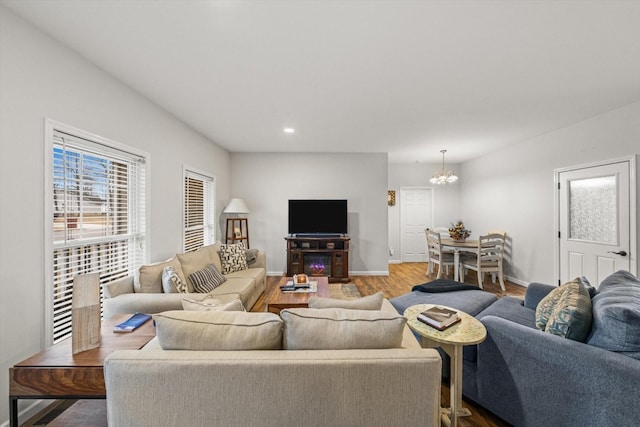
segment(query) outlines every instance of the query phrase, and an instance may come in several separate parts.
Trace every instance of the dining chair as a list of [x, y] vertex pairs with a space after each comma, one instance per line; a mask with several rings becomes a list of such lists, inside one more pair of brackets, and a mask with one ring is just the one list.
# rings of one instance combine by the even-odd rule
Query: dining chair
[[433, 273], [435, 264], [438, 264], [437, 280], [442, 276], [442, 268], [445, 267], [447, 276], [449, 272], [449, 267], [454, 266], [454, 257], [453, 253], [447, 252], [443, 252], [441, 242], [441, 235], [433, 230], [427, 229], [425, 231], [429, 255], [428, 267], [425, 275], [429, 275]]
[[485, 235], [479, 237], [478, 241], [477, 254], [473, 255], [465, 255], [460, 258], [460, 270], [463, 282], [466, 269], [473, 270], [477, 272], [478, 283], [481, 290], [483, 287], [484, 273], [496, 273], [502, 290], [505, 291], [502, 263], [505, 237], [502, 234], [494, 233]]
[[[504, 267], [504, 261], [506, 257], [508, 260], [506, 245], [507, 247], [507, 234], [505, 231], [496, 229], [494, 230], [490, 230], [486, 233], [489, 234], [500, 234], [503, 236], [504, 240], [502, 253], [503, 265], [503, 269]], [[492, 283], [496, 284], [496, 276], [497, 276], [496, 272], [492, 272], [491, 275], [492, 279]]]

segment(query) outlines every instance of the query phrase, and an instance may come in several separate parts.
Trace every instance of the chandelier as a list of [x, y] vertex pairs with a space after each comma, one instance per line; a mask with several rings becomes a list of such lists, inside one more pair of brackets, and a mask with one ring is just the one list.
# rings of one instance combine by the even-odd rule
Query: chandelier
[[442, 154], [443, 159], [442, 160], [442, 170], [432, 176], [430, 180], [431, 183], [440, 185], [442, 184], [453, 183], [458, 180], [458, 176], [453, 173], [453, 171], [449, 171], [445, 172], [444, 160], [444, 156], [447, 150], [440, 150]]

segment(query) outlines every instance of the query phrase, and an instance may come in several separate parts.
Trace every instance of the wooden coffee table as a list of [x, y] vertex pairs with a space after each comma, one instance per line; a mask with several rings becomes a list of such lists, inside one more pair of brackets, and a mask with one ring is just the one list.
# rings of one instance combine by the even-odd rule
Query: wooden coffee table
[[[268, 312], [279, 314], [282, 309], [289, 308], [304, 308], [308, 307], [308, 302], [310, 298], [315, 296], [328, 298], [330, 295], [328, 277], [310, 277], [311, 282], [317, 281], [317, 292], [301, 293], [295, 292], [282, 292], [279, 288], [287, 282], [281, 281], [274, 285], [267, 287], [265, 294], [265, 299]], [[287, 281], [291, 281], [290, 277]]]
[[114, 351], [128, 349], [140, 349], [156, 336], [156, 331], [151, 319], [131, 333], [113, 333], [113, 327], [131, 316], [130, 314], [118, 314], [102, 322], [100, 347], [72, 355], [71, 339], [64, 340], [18, 363], [9, 369], [10, 427], [18, 427], [18, 399], [95, 399], [106, 398], [103, 368], [105, 358]]

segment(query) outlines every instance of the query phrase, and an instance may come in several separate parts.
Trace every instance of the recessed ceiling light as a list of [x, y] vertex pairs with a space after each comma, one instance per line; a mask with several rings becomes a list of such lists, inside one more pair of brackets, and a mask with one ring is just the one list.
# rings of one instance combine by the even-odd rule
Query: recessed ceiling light
[[286, 127], [283, 129], [284, 133], [291, 134], [295, 133], [295, 129], [294, 128]]

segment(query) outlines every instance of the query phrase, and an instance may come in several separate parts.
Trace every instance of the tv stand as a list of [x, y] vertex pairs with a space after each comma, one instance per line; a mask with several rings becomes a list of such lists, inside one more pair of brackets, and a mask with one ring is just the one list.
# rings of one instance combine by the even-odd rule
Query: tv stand
[[291, 277], [296, 274], [306, 274], [309, 276], [328, 276], [330, 282], [349, 282], [349, 269], [348, 260], [349, 244], [350, 238], [345, 235], [336, 234], [332, 237], [307, 236], [295, 235], [285, 237], [287, 244], [287, 276]]

